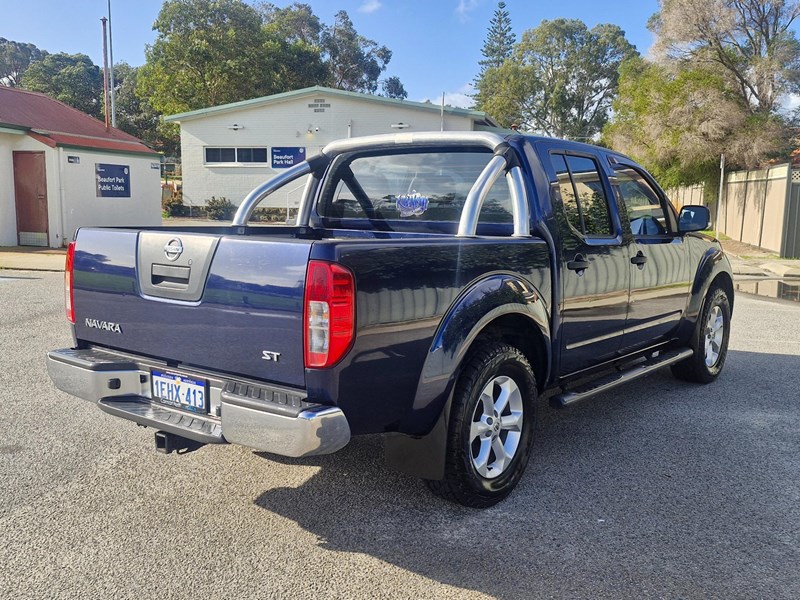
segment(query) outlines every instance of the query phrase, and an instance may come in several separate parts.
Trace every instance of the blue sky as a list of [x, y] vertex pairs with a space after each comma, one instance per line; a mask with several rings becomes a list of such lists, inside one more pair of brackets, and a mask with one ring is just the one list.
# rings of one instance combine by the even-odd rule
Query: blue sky
[[[497, 6], [497, 0], [306, 0], [323, 22], [331, 23], [337, 10], [346, 10], [360, 33], [389, 47], [394, 53], [385, 75], [398, 75], [412, 100], [439, 99], [444, 92], [448, 103], [465, 107], [469, 101], [470, 83], [475, 77], [488, 24]], [[108, 0], [4, 0], [0, 37], [34, 44], [50, 52], [85, 53], [97, 64], [102, 64], [102, 43], [100, 18], [106, 14]], [[618, 24], [641, 53], [646, 54], [653, 40], [646, 26], [647, 20], [658, 8], [658, 0], [563, 0], [559, 2], [536, 2], [529, 0], [506, 0], [514, 31], [519, 36], [545, 19], [580, 18], [590, 27], [603, 22]], [[114, 59], [136, 65], [143, 64], [145, 47], [155, 39], [152, 25], [162, 5], [162, 0], [112, 0]], [[292, 3], [284, 0], [273, 0], [274, 5], [285, 6]]]

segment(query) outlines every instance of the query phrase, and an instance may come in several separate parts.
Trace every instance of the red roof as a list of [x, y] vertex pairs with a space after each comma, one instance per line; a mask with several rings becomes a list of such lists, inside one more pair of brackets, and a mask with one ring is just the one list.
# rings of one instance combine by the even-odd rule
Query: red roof
[[0, 85], [0, 124], [20, 126], [30, 130], [29, 135], [51, 146], [74, 146], [98, 149], [157, 154], [139, 139], [111, 126], [107, 130], [104, 123], [76, 109], [43, 94]]

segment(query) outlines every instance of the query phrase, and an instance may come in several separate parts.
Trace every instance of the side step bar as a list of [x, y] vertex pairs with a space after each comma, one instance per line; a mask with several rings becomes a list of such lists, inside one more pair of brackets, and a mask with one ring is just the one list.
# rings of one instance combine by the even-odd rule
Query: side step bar
[[550, 404], [555, 408], [563, 408], [582, 400], [604, 392], [649, 374], [654, 371], [681, 361], [693, 355], [693, 350], [688, 348], [661, 353], [656, 357], [636, 364], [625, 370], [604, 376], [550, 398]]

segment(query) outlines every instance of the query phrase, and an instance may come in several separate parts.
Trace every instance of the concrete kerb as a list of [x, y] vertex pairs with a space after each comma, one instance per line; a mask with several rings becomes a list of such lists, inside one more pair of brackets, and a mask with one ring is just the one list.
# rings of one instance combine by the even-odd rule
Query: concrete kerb
[[50, 271], [53, 272], [63, 272], [65, 265], [65, 250], [59, 249], [44, 249], [20, 247], [2, 247], [0, 250], [0, 270]]
[[734, 277], [744, 276], [753, 277], [767, 277], [771, 274], [761, 267], [750, 264], [747, 262], [731, 258], [731, 266]]
[[789, 264], [773, 261], [761, 264], [759, 267], [783, 278], [800, 278], [800, 264], [796, 260], [794, 264]]

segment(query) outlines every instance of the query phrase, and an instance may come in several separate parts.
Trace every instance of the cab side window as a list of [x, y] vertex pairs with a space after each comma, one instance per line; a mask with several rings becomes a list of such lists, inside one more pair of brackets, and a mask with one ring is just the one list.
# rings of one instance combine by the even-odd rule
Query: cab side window
[[609, 204], [596, 162], [591, 158], [553, 153], [551, 159], [557, 178], [557, 183], [567, 220], [575, 230], [585, 236], [614, 237], [614, 233], [610, 216]]
[[668, 233], [671, 228], [669, 215], [659, 196], [639, 172], [629, 167], [620, 167], [615, 170], [617, 182], [617, 189], [628, 215], [632, 232], [635, 236], [660, 235]]

